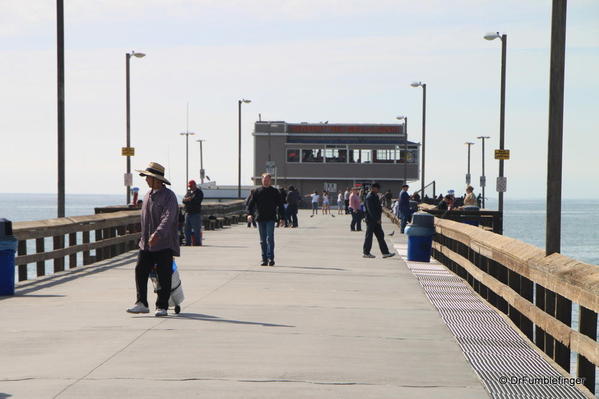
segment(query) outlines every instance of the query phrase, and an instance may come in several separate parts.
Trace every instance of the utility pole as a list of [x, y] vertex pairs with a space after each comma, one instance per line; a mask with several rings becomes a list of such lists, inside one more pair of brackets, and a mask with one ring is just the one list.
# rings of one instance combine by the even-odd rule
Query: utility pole
[[468, 147], [467, 165], [466, 184], [466, 185], [470, 185], [471, 183], [471, 167], [470, 169], [471, 161], [470, 163], [471, 157], [471, 146], [475, 144], [476, 143], [471, 142], [467, 142], [465, 143]]
[[483, 210], [485, 207], [485, 188], [486, 184], [485, 167], [485, 140], [491, 138], [488, 136], [480, 136], [476, 138], [483, 140], [482, 141], [482, 152], [481, 150], [482, 158], [482, 173], [481, 178], [480, 185], [482, 189], [482, 199], [481, 204]]
[[201, 184], [205, 183], [204, 182], [205, 175], [205, 171], [203, 167], [203, 147], [202, 145], [204, 141], [207, 141], [204, 139], [195, 140], [200, 143], [200, 176]]
[[65, 217], [65, 86], [64, 82], [65, 78], [64, 57], [64, 9], [63, 0], [57, 0], [57, 92], [57, 118], [58, 130], [57, 134], [58, 166], [58, 183], [57, 192], [58, 196], [57, 213], [57, 218]]

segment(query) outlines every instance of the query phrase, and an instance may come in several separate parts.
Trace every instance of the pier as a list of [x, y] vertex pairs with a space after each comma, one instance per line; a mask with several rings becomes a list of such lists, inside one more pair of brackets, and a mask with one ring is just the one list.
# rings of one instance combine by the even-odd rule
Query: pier
[[[430, 264], [405, 261], [406, 241], [389, 218], [383, 221], [388, 243], [401, 255], [383, 260], [375, 248], [376, 260], [361, 257], [362, 233], [348, 231], [349, 219], [343, 215], [309, 217], [308, 211], [301, 211], [299, 229], [276, 229], [276, 267], [259, 267], [258, 231], [234, 223], [219, 230], [206, 231], [204, 247], [182, 247], [182, 256], [177, 259], [186, 298], [180, 314], [158, 319], [151, 315], [129, 315], [124, 310], [133, 303], [135, 294], [134, 271], [136, 251], [126, 251], [108, 259], [18, 284], [16, 296], [0, 299], [0, 358], [11, 360], [0, 363], [0, 397], [87, 398], [123, 397], [290, 398], [453, 398], [518, 397], [526, 393], [540, 397], [589, 397], [584, 388], [560, 383], [551, 384], [501, 383], [504, 378], [567, 378], [567, 374], [516, 331], [514, 324], [475, 293], [463, 279], [435, 261]], [[440, 243], [435, 250], [446, 253]]]

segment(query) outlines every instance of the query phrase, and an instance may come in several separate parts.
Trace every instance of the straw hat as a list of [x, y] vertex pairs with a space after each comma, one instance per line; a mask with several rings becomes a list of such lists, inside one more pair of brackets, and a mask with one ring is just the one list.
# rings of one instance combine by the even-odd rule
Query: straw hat
[[162, 165], [154, 162], [150, 162], [148, 166], [145, 170], [137, 170], [135, 171], [140, 172], [140, 176], [144, 177], [147, 176], [153, 177], [164, 182], [166, 184], [170, 185], [171, 183], [164, 177], [164, 173], [165, 169]]

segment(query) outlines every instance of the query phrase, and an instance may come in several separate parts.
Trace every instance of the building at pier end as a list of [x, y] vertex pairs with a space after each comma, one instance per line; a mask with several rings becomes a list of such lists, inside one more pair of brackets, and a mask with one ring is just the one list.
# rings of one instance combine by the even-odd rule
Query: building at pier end
[[353, 186], [367, 186], [376, 181], [380, 183], [383, 192], [390, 188], [395, 195], [399, 192], [404, 181], [411, 182], [419, 179], [419, 159], [420, 143], [408, 142], [403, 124], [340, 124], [318, 123], [290, 123], [283, 121], [257, 121], [253, 132], [254, 140], [254, 183], [259, 185], [262, 172], [271, 172], [277, 185], [286, 187], [293, 184], [303, 195], [324, 190], [334, 193]]

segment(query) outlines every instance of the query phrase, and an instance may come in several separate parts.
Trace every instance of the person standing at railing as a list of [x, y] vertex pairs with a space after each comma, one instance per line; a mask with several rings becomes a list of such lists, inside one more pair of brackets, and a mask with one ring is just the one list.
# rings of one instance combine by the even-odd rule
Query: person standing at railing
[[179, 210], [178, 201], [174, 192], [165, 187], [171, 183], [164, 177], [164, 167], [157, 163], [151, 162], [145, 170], [136, 170], [145, 178], [150, 190], [144, 197], [141, 214], [141, 235], [139, 245], [140, 250], [135, 271], [137, 294], [137, 299], [135, 305], [126, 311], [130, 313], [150, 313], [147, 298], [147, 286], [150, 273], [155, 266], [160, 286], [157, 296], [155, 316], [167, 316], [167, 312], [172, 280], [172, 272], [173, 256], [180, 256], [180, 251], [177, 227]]
[[399, 195], [398, 212], [398, 216], [401, 221], [400, 226], [400, 230], [403, 235], [408, 222], [411, 220], [412, 213], [410, 205], [410, 196], [408, 193], [409, 186], [404, 184], [401, 191]]
[[463, 204], [465, 206], [478, 206], [477, 200], [476, 197], [473, 192], [473, 187], [469, 185], [466, 189], [466, 196], [464, 197]]
[[377, 182], [371, 185], [371, 190], [367, 195], [365, 200], [366, 214], [366, 220], [367, 226], [363, 248], [363, 258], [374, 258], [375, 256], [370, 253], [372, 246], [373, 235], [376, 236], [383, 258], [393, 257], [396, 253], [390, 253], [384, 238], [384, 233], [382, 229], [382, 209], [381, 202], [379, 198], [380, 185]]
[[201, 235], [202, 222], [201, 209], [204, 196], [202, 190], [199, 188], [194, 180], [190, 180], [188, 184], [188, 190], [182, 201], [184, 205], [185, 215], [184, 229], [186, 246], [192, 246], [192, 231], [193, 233], [193, 246], [202, 246], [202, 233]]

